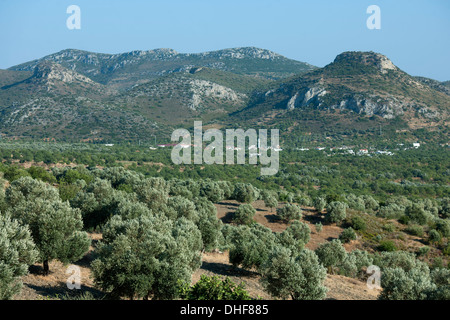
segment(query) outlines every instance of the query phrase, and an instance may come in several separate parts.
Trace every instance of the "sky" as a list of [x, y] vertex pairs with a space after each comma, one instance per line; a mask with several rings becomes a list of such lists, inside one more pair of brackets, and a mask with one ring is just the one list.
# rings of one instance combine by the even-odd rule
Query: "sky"
[[[403, 70], [412, 75], [429, 77], [441, 81], [450, 80], [450, 0], [444, 0], [281, 0], [127, 0], [0, 0], [0, 70], [69, 48], [106, 53], [120, 53], [136, 50], [149, 50], [159, 48], [170, 48], [182, 53], [192, 53], [248, 46], [253, 46], [270, 50], [290, 58], [322, 67], [332, 62], [339, 53], [346, 51], [372, 51], [384, 54]], [[80, 7], [80, 29], [69, 29], [65, 23], [71, 14], [66, 11], [71, 4]], [[368, 29], [366, 22], [372, 14], [366, 11], [371, 4], [380, 7], [380, 29]]]

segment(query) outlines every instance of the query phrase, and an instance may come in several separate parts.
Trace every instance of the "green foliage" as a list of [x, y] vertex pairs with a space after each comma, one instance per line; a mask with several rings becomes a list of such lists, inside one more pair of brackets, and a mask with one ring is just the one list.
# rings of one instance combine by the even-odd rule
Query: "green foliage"
[[282, 232], [277, 234], [277, 237], [279, 244], [291, 250], [291, 252], [300, 252], [309, 241], [310, 239], [310, 235], [311, 231], [307, 224], [303, 223], [299, 221], [294, 221]]
[[325, 217], [326, 221], [329, 223], [339, 223], [343, 221], [346, 217], [346, 213], [347, 207], [346, 203], [337, 201], [334, 201], [327, 204], [327, 213]]
[[325, 198], [321, 197], [316, 197], [315, 199], [314, 197], [313, 204], [314, 208], [319, 212], [322, 212], [326, 205], [327, 204]]
[[28, 273], [28, 267], [36, 261], [38, 255], [28, 227], [22, 225], [16, 220], [12, 220], [11, 217], [0, 212], [0, 300], [7, 300], [12, 298], [21, 291], [22, 286], [21, 277]]
[[349, 228], [344, 229], [342, 233], [339, 236], [339, 240], [341, 240], [341, 242], [346, 243], [350, 242], [352, 240], [356, 240], [356, 234], [353, 228], [349, 227]]
[[429, 274], [429, 270], [424, 271], [421, 269], [414, 268], [409, 270], [405, 270], [400, 268], [386, 268], [382, 271], [381, 284], [382, 290], [378, 298], [381, 300], [423, 300], [427, 299], [428, 291], [432, 291], [436, 288], [434, 283], [432, 282]]
[[431, 213], [425, 210], [424, 205], [421, 203], [413, 203], [412, 205], [406, 208], [405, 213], [406, 217], [408, 217], [409, 221], [411, 221], [415, 222], [420, 225], [423, 225], [427, 223], [427, 222], [431, 217]]
[[422, 237], [424, 233], [423, 227], [419, 225], [415, 224], [411, 224], [407, 227], [406, 231], [412, 235], [413, 235], [417, 236]]
[[315, 226], [316, 232], [319, 233], [322, 231], [323, 227], [322, 223], [318, 222], [320, 223], [316, 223]]
[[394, 242], [389, 240], [384, 240], [383, 242], [382, 240], [377, 248], [379, 251], [383, 251], [390, 252], [398, 250]]
[[266, 262], [269, 255], [276, 242], [276, 238], [271, 230], [259, 224], [253, 224], [250, 226], [236, 226], [224, 228], [224, 234], [225, 240], [229, 247], [229, 261], [235, 266], [240, 266], [245, 269], [259, 268], [265, 260]]
[[351, 225], [354, 230], [358, 230], [363, 231], [366, 229], [366, 223], [364, 219], [362, 217], [358, 216], [353, 216], [351, 220]]
[[203, 244], [205, 250], [211, 250], [217, 248], [219, 245], [219, 241], [221, 234], [222, 225], [222, 221], [217, 218], [217, 210], [213, 203], [202, 196], [201, 198], [195, 198], [194, 201], [198, 215], [198, 219], [197, 226], [200, 230]]
[[233, 222], [240, 224], [249, 225], [253, 223], [254, 222], [253, 218], [256, 212], [256, 211], [252, 205], [248, 204], [241, 204], [235, 212], [233, 216]]
[[288, 203], [284, 206], [276, 209], [278, 218], [286, 222], [289, 222], [293, 220], [298, 220], [302, 218], [302, 212], [301, 208], [297, 205]]
[[262, 276], [261, 281], [266, 290], [273, 296], [285, 299], [290, 298], [294, 300], [320, 300], [325, 298], [327, 289], [323, 284], [326, 277], [326, 269], [322, 267], [316, 254], [312, 250], [304, 249], [298, 253], [291, 254], [291, 251], [282, 247], [275, 247], [262, 268]]
[[437, 230], [433, 229], [429, 231], [428, 237], [428, 241], [431, 243], [435, 243], [441, 241], [442, 235]]
[[48, 274], [48, 261], [56, 259], [66, 262], [75, 261], [83, 256], [89, 248], [91, 242], [87, 234], [81, 231], [83, 224], [80, 210], [71, 208], [69, 204], [60, 200], [56, 189], [42, 182], [27, 177], [14, 181], [7, 190], [7, 195], [6, 199], [8, 206], [8, 211], [12, 217], [29, 226], [33, 240], [39, 253], [39, 260], [44, 262], [44, 272]]
[[318, 257], [321, 264], [325, 267], [332, 273], [335, 268], [339, 266], [343, 262], [347, 255], [347, 254], [340, 240], [336, 239], [331, 240], [333, 241], [322, 243], [315, 251]]
[[234, 192], [233, 193], [232, 198], [242, 203], [247, 203], [249, 204], [253, 202], [253, 201], [257, 199], [257, 191], [252, 185], [247, 183], [237, 183], [235, 186]]
[[112, 297], [127, 297], [131, 299], [135, 298], [172, 299], [179, 295], [179, 282], [190, 282], [192, 273], [200, 266], [202, 244], [200, 232], [194, 223], [184, 218], [173, 221], [160, 217], [144, 216], [134, 219], [123, 220], [120, 216], [114, 216], [104, 227], [104, 239], [98, 249], [98, 258], [91, 264], [95, 283]]
[[192, 286], [186, 283], [182, 284], [181, 287], [179, 297], [186, 300], [251, 300], [250, 296], [245, 289], [244, 282], [237, 285], [228, 277], [222, 279], [218, 276], [213, 276], [201, 275], [200, 279]]
[[126, 193], [114, 189], [109, 181], [98, 178], [96, 178], [93, 182], [86, 187], [86, 190], [81, 190], [70, 202], [71, 206], [81, 210], [84, 224], [87, 229], [95, 229], [106, 223], [109, 218], [110, 218], [120, 202], [126, 197]]

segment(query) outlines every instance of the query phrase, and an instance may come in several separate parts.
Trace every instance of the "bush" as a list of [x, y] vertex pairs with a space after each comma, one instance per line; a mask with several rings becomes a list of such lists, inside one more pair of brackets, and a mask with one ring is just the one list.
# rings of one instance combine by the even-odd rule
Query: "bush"
[[384, 230], [388, 232], [392, 232], [395, 231], [396, 227], [393, 223], [387, 223], [383, 225], [382, 228]]
[[356, 216], [354, 216], [351, 220], [351, 225], [354, 230], [360, 230], [362, 231], [366, 229], [366, 225], [365, 221], [362, 217]]
[[302, 250], [298, 255], [291, 256], [290, 250], [280, 247], [276, 247], [272, 252], [269, 258], [264, 265], [262, 275], [261, 281], [266, 290], [273, 296], [285, 299], [290, 298], [294, 300], [320, 300], [326, 297], [327, 288], [323, 284], [326, 277], [326, 270], [319, 262], [317, 255], [313, 251], [306, 249]]
[[190, 300], [249, 300], [251, 299], [245, 288], [244, 282], [237, 285], [229, 278], [222, 279], [217, 276], [213, 276], [201, 275], [200, 279], [195, 284], [191, 286], [187, 283], [182, 284], [179, 295], [181, 299]]
[[302, 211], [300, 207], [296, 205], [292, 204], [287, 204], [281, 208], [277, 208], [277, 216], [282, 220], [286, 222], [289, 222], [293, 220], [298, 220], [302, 218]]
[[412, 224], [407, 227], [406, 232], [407, 232], [412, 235], [422, 237], [424, 233], [423, 227], [419, 225], [413, 224]]
[[325, 217], [326, 221], [329, 223], [338, 223], [343, 221], [346, 217], [346, 213], [347, 205], [343, 202], [334, 201], [334, 202], [329, 203], [327, 206], [327, 213]]
[[290, 249], [293, 252], [300, 252], [303, 248], [310, 240], [310, 230], [307, 224], [303, 223], [299, 221], [293, 221], [292, 224], [287, 227], [282, 233], [278, 233], [277, 235], [279, 243], [283, 246]]
[[392, 252], [397, 250], [397, 248], [394, 242], [392, 241], [384, 240], [386, 241], [382, 241], [378, 247], [378, 249], [379, 251]]
[[235, 212], [233, 218], [233, 220], [235, 223], [248, 225], [253, 223], [254, 222], [253, 218], [256, 212], [256, 211], [252, 205], [248, 204], [244, 204], [239, 206], [237, 210]]
[[259, 268], [264, 261], [267, 261], [270, 253], [276, 242], [276, 238], [271, 230], [259, 224], [256, 223], [250, 226], [236, 226], [224, 228], [225, 233], [224, 235], [225, 241], [229, 247], [229, 261], [235, 266], [240, 266], [245, 269]]
[[349, 228], [344, 229], [342, 233], [339, 236], [339, 240], [341, 240], [341, 242], [346, 243], [350, 242], [352, 240], [356, 240], [356, 234], [353, 228], [349, 227]]
[[135, 298], [174, 299], [179, 295], [179, 282], [190, 282], [192, 273], [201, 266], [201, 254], [202, 244], [200, 232], [193, 222], [183, 217], [174, 222], [162, 216], [155, 217], [142, 216], [135, 219], [124, 220], [119, 216], [115, 216], [104, 226], [104, 237], [98, 248], [97, 259], [92, 262], [92, 271], [96, 285], [107, 293], [113, 298], [127, 297], [131, 299]]
[[252, 203], [257, 197], [257, 192], [255, 188], [250, 184], [242, 183], [236, 183], [232, 198], [242, 203]]
[[430, 230], [428, 237], [429, 235], [428, 241], [431, 243], [439, 242], [440, 241], [442, 237], [440, 233], [437, 230], [434, 229]]
[[422, 300], [427, 299], [428, 293], [430, 291], [434, 291], [437, 287], [432, 283], [428, 269], [426, 273], [422, 269], [414, 268], [410, 270], [406, 270], [399, 268], [387, 268], [382, 271], [381, 284], [382, 290], [378, 298], [381, 300]]
[[271, 195], [268, 195], [264, 197], [265, 206], [271, 208], [271, 211], [278, 206], [278, 201], [275, 196]]
[[343, 262], [347, 255], [347, 254], [340, 240], [335, 239], [330, 242], [327, 242], [319, 246], [315, 251], [321, 263], [324, 267], [328, 268], [329, 272], [332, 273], [334, 268], [338, 266]]
[[323, 227], [322, 223], [318, 222], [320, 223], [316, 223], [315, 226], [316, 232], [319, 233], [322, 231]]
[[443, 237], [450, 238], [450, 219], [437, 219], [436, 224], [436, 230], [440, 232], [441, 233]]
[[411, 221], [415, 222], [420, 225], [425, 225], [430, 218], [432, 214], [424, 209], [424, 205], [421, 203], [414, 203], [409, 207], [407, 207], [405, 211], [405, 215], [409, 218], [409, 221]]
[[22, 286], [21, 277], [28, 273], [28, 267], [36, 261], [38, 255], [28, 227], [22, 225], [16, 220], [12, 220], [10, 216], [0, 213], [0, 300], [6, 300], [10, 299], [21, 291]]
[[326, 201], [325, 198], [321, 197], [316, 197], [318, 198], [314, 198], [313, 203], [314, 208], [320, 213], [322, 212], [326, 205]]

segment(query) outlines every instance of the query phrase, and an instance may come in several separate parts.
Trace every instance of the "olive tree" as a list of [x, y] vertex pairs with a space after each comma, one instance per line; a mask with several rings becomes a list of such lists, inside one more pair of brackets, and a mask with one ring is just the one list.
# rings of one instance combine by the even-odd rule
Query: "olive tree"
[[347, 207], [346, 203], [337, 201], [332, 201], [334, 202], [329, 203], [326, 208], [327, 209], [327, 213], [325, 217], [326, 221], [330, 223], [338, 223], [343, 221], [346, 217], [346, 213]]
[[277, 234], [277, 238], [280, 245], [290, 249], [293, 252], [300, 252], [309, 241], [310, 239], [310, 235], [311, 231], [307, 224], [303, 223], [299, 221], [294, 221], [282, 232]]
[[339, 266], [343, 262], [347, 255], [347, 253], [342, 245], [341, 241], [337, 239], [325, 243], [319, 246], [315, 251], [322, 265], [327, 268], [332, 273], [335, 268]]
[[26, 177], [13, 182], [6, 192], [6, 199], [9, 208], [8, 211], [12, 217], [29, 226], [33, 240], [39, 253], [39, 260], [43, 262], [44, 270], [44, 274], [48, 274], [49, 270], [49, 261], [55, 259], [65, 262], [75, 261], [80, 258], [88, 251], [90, 244], [90, 239], [86, 233], [82, 231], [83, 223], [80, 210], [71, 208], [68, 202], [63, 202], [60, 200], [56, 189], [40, 181], [33, 180], [32, 178]]
[[253, 218], [256, 212], [255, 208], [252, 205], [248, 204], [241, 204], [235, 212], [233, 217], [233, 221], [239, 224], [244, 224], [249, 225], [253, 223], [254, 222]]
[[294, 300], [320, 300], [325, 298], [327, 289], [323, 284], [326, 277], [326, 270], [320, 263], [316, 254], [312, 251], [304, 248], [300, 253], [292, 255], [290, 250], [282, 247], [275, 247], [268, 259], [262, 267], [262, 276], [261, 281], [264, 287], [272, 296], [284, 299], [290, 298]]
[[170, 299], [176, 298], [179, 293], [179, 282], [190, 282], [193, 272], [200, 267], [202, 243], [200, 232], [193, 222], [183, 217], [175, 221], [162, 217], [144, 216], [134, 219], [124, 220], [119, 216], [114, 216], [104, 227], [104, 238], [98, 249], [98, 258], [91, 263], [95, 284], [114, 298], [127, 297], [131, 299], [137, 298]]
[[277, 216], [282, 220], [286, 222], [289, 222], [293, 220], [298, 220], [302, 218], [302, 212], [301, 208], [297, 205], [293, 204], [287, 204], [281, 208], [277, 208]]
[[207, 199], [203, 197], [199, 198], [195, 198], [194, 202], [198, 215], [197, 227], [200, 230], [204, 248], [206, 250], [211, 250], [218, 247], [219, 243], [219, 237], [221, 236], [222, 222], [217, 216], [217, 209], [213, 203]]
[[21, 277], [28, 273], [28, 267], [36, 261], [38, 255], [28, 227], [20, 224], [17, 220], [13, 220], [10, 216], [0, 213], [0, 300], [5, 300], [10, 299], [15, 295], [19, 293], [22, 287]]
[[236, 183], [232, 198], [242, 203], [252, 203], [257, 197], [257, 191], [253, 186], [253, 185], [246, 183]]

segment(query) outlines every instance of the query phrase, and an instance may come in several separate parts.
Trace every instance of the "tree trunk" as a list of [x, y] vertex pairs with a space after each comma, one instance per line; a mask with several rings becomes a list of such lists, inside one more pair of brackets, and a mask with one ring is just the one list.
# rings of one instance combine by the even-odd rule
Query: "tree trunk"
[[44, 260], [43, 263], [43, 271], [44, 275], [48, 275], [49, 273], [49, 263], [48, 265], [49, 261], [48, 260]]

